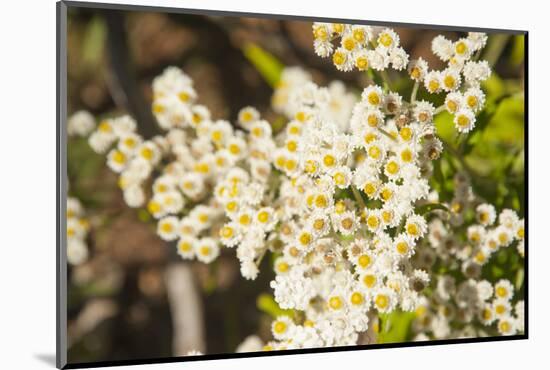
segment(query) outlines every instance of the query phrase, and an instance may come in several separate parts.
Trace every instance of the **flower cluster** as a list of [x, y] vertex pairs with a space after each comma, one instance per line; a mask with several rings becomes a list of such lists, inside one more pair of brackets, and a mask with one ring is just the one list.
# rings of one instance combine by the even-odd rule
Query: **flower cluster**
[[[458, 172], [454, 179], [455, 193], [452, 201], [447, 206], [451, 213], [435, 212], [437, 216], [432, 219], [428, 226], [427, 244], [420, 248], [415, 265], [432, 271], [431, 276], [438, 276], [434, 286], [434, 294], [419, 307], [415, 324], [418, 340], [427, 339], [431, 336], [437, 339], [448, 338], [485, 336], [489, 334], [513, 335], [524, 330], [523, 301], [519, 300], [514, 303], [514, 315], [512, 315], [512, 301], [515, 289], [508, 279], [500, 279], [493, 283], [480, 278], [482, 268], [496, 252], [503, 248], [508, 248], [515, 244], [519, 255], [523, 256], [525, 230], [524, 223], [513, 210], [506, 209], [497, 214], [494, 206], [484, 202], [473, 194], [468, 175]], [[496, 322], [496, 333], [488, 333], [487, 331]], [[446, 273], [437, 275], [435, 266]]]
[[419, 301], [419, 294], [430, 281], [425, 271], [412, 268], [409, 261], [418, 242], [427, 230], [426, 219], [415, 212], [415, 206], [424, 201], [430, 190], [423, 168], [430, 167], [430, 161], [437, 158], [440, 148], [433, 134], [432, 116], [421, 108], [408, 104], [397, 93], [384, 93], [379, 86], [370, 86], [363, 91], [360, 101], [353, 106], [347, 127], [336, 124], [327, 113], [328, 90], [308, 82], [287, 93], [293, 96], [285, 110], [290, 120], [285, 130], [277, 139], [278, 147], [273, 156], [273, 166], [285, 175], [281, 183], [278, 202], [280, 216], [279, 237], [282, 242], [282, 255], [275, 262], [276, 279], [272, 283], [276, 300], [282, 308], [304, 311], [304, 319], [300, 326], [283, 316], [274, 322], [272, 329], [277, 342], [269, 343], [267, 348], [292, 348], [356, 344], [359, 333], [367, 329], [369, 311], [385, 313], [395, 309], [414, 310]]
[[430, 299], [424, 298], [424, 303], [417, 308], [415, 321], [413, 323], [413, 330], [416, 334], [415, 340], [444, 339], [452, 338], [479, 337], [498, 334], [503, 335], [513, 335], [524, 330], [524, 300], [519, 300], [512, 304], [514, 289], [509, 280], [502, 279], [493, 284], [486, 280], [467, 279], [457, 284], [455, 277], [448, 275], [442, 275], [437, 278], [435, 290]]
[[[343, 71], [350, 71], [355, 68], [361, 71], [365, 71], [371, 68], [377, 71], [383, 71], [391, 65], [394, 69], [399, 70], [405, 69], [410, 57], [400, 45], [399, 36], [395, 31], [389, 28], [374, 27], [363, 25], [352, 25], [337, 23], [321, 23], [317, 22], [313, 24], [314, 48], [316, 54], [322, 57], [328, 57], [332, 55], [332, 60], [337, 69]], [[336, 39], [341, 43], [335, 48], [333, 44]]]
[[[131, 207], [145, 207], [156, 221], [157, 233], [163, 240], [176, 243], [180, 257], [210, 263], [221, 253], [221, 247], [235, 249], [243, 278], [256, 279], [263, 256], [273, 253], [275, 277], [270, 284], [277, 305], [293, 314], [276, 317], [271, 326], [273, 338], [263, 350], [350, 345], [356, 344], [378, 315], [400, 310], [418, 312], [414, 326], [419, 340], [430, 337], [443, 338], [467, 336], [495, 323], [498, 334], [512, 334], [523, 329], [523, 301], [512, 302], [514, 287], [505, 278], [493, 283], [479, 278], [482, 268], [496, 251], [514, 244], [523, 256], [524, 223], [513, 210], [504, 210], [497, 216], [495, 208], [474, 195], [467, 175], [458, 172], [454, 180], [455, 196], [450, 202], [442, 203], [430, 185], [434, 164], [445, 149], [434, 128], [434, 117], [445, 109], [453, 115], [458, 132], [470, 132], [486, 98], [479, 85], [491, 74], [487, 62], [476, 60], [488, 37], [476, 32], [454, 42], [439, 36], [432, 41], [433, 52], [449, 65], [442, 71], [430, 71], [422, 58], [409, 62], [409, 56], [399, 44], [399, 37], [392, 29], [355, 25], [314, 23], [315, 50], [318, 55], [331, 58], [339, 71], [372, 69], [378, 73], [391, 66], [398, 71], [407, 68], [414, 85], [410, 99], [373, 83], [362, 90], [360, 97], [347, 90], [341, 81], [333, 81], [326, 87], [317, 86], [309, 73], [297, 67], [284, 68], [272, 98], [272, 109], [284, 117], [285, 127], [276, 132], [254, 107], [241, 108], [235, 125], [226, 120], [214, 120], [208, 108], [199, 104], [192, 80], [178, 68], [170, 67], [154, 80], [152, 110], [163, 133], [148, 139], [138, 134], [136, 122], [128, 116], [102, 120], [89, 137], [89, 145], [98, 153], [107, 153], [107, 165], [116, 173], [127, 204]], [[70, 119], [71, 133], [88, 135], [96, 123], [81, 111]], [[431, 93], [446, 92], [445, 103], [436, 109], [431, 101], [415, 99], [421, 85]], [[254, 336], [240, 347], [258, 350], [263, 344]], [[436, 203], [443, 210], [425, 211]], [[340, 46], [334, 49], [333, 40], [340, 39]], [[435, 272], [436, 265], [448, 273]]]
[[[475, 116], [483, 107], [485, 103], [485, 96], [480, 87], [480, 82], [485, 80], [491, 75], [491, 70], [487, 61], [476, 61], [482, 48], [486, 45], [487, 35], [482, 33], [470, 32], [466, 38], [462, 38], [454, 42], [441, 35], [434, 38], [432, 42], [432, 52], [448, 65], [442, 71], [430, 70], [426, 61], [421, 58], [415, 60], [411, 60], [408, 66], [409, 77], [418, 84], [423, 84], [426, 90], [432, 94], [445, 93], [444, 108], [454, 116], [454, 124], [459, 133], [469, 133], [475, 125]], [[414, 85], [416, 90], [419, 85]]]
[[68, 197], [66, 214], [67, 218], [67, 259], [70, 264], [75, 265], [79, 265], [87, 260], [89, 254], [88, 247], [86, 243], [86, 239], [89, 229], [89, 222], [84, 215], [84, 210], [79, 200], [73, 197]]

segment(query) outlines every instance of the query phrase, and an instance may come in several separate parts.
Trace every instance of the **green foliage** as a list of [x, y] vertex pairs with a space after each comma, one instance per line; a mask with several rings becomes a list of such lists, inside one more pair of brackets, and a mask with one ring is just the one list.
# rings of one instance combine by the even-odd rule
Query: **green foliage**
[[412, 322], [417, 315], [413, 312], [396, 311], [386, 314], [379, 314], [380, 323], [378, 337], [378, 343], [395, 343], [407, 341], [410, 335], [410, 329]]
[[416, 206], [415, 213], [422, 215], [424, 215], [433, 211], [438, 210], [442, 210], [448, 212], [449, 212], [449, 209], [444, 204], [438, 203], [428, 203], [417, 207]]
[[284, 66], [277, 58], [260, 47], [250, 42], [243, 47], [243, 52], [245, 56], [252, 64], [264, 79], [271, 87], [275, 87], [280, 79]]
[[281, 309], [277, 303], [274, 299], [272, 295], [266, 293], [262, 293], [257, 299], [257, 306], [259, 310], [267, 314], [273, 318], [284, 315], [291, 317], [295, 316], [294, 315], [294, 310], [287, 310]]
[[513, 41], [512, 52], [511, 50], [510, 60], [511, 64], [516, 67], [520, 65], [524, 60], [525, 48], [525, 36], [521, 35], [516, 35], [518, 36], [514, 36]]
[[103, 52], [107, 31], [105, 23], [103, 18], [95, 15], [89, 23], [85, 31], [82, 48], [82, 62], [87, 67], [93, 67], [98, 65], [104, 53]]

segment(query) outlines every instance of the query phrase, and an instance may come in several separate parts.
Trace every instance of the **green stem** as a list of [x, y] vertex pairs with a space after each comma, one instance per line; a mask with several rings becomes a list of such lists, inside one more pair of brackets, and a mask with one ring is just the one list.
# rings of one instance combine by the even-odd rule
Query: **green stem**
[[397, 139], [394, 137], [389, 133], [383, 129], [382, 128], [378, 128], [379, 131], [386, 136], [392, 140], [396, 142], [397, 142]]
[[386, 70], [382, 70], [380, 73], [380, 75], [384, 83], [385, 87], [386, 90], [390, 90], [391, 92], [391, 81], [388, 74], [387, 74]]
[[414, 86], [413, 87], [411, 96], [410, 101], [411, 105], [415, 103], [417, 94], [419, 87], [419, 82], [415, 80]]
[[363, 210], [367, 208], [361, 195], [355, 186], [352, 185], [351, 187], [355, 200], [359, 203]]

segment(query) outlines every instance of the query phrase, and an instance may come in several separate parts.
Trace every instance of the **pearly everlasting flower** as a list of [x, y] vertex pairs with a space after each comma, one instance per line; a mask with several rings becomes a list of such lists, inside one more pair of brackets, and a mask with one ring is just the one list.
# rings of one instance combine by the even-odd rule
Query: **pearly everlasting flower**
[[94, 116], [87, 111], [81, 110], [76, 112], [68, 118], [67, 134], [70, 136], [76, 136], [85, 137], [89, 135], [94, 129], [96, 125]]

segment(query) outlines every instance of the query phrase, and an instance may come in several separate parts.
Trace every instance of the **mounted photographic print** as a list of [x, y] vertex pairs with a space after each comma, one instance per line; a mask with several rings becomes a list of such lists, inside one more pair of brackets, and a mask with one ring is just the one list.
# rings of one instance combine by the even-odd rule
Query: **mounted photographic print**
[[72, 368], [349, 350], [362, 350], [411, 346], [527, 338], [527, 150], [527, 32], [336, 19], [105, 4], [61, 2], [58, 7], [58, 367]]

